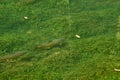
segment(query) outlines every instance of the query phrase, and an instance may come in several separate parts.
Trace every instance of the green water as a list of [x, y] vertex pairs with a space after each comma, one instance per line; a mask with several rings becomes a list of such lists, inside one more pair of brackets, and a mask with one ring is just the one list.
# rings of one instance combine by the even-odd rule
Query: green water
[[[60, 0], [5, 0], [0, 0], [0, 80], [120, 80], [120, 76], [119, 72], [120, 66], [120, 35], [119, 31], [120, 23], [119, 19], [120, 13], [120, 1], [118, 0]], [[24, 55], [17, 55], [18, 53], [22, 54], [22, 52], [28, 50]], [[41, 44], [43, 49], [35, 49], [36, 47], [41, 48]], [[65, 40], [59, 40], [63, 38]], [[13, 56], [15, 57], [8, 57]], [[7, 60], [6, 58], [7, 55]]]

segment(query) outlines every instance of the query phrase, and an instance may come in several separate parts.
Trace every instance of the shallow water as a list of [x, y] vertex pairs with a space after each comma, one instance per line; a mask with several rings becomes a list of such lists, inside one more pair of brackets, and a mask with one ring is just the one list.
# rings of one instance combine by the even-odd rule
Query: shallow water
[[[23, 0], [19, 1], [13, 0], [8, 1], [6, 0], [1, 0], [0, 3], [0, 59], [4, 58], [4, 56], [9, 55], [14, 55], [15, 52], [27, 50], [27, 54], [21, 56], [21, 57], [17, 56], [17, 57], [8, 59], [4, 62], [0, 62], [0, 80], [58, 80], [99, 80], [97, 79], [106, 80], [120, 80], [118, 71], [114, 71], [120, 69], [120, 48], [119, 44], [120, 44], [119, 36], [120, 28], [119, 30], [120, 24], [120, 20], [119, 16], [120, 12], [119, 8], [120, 0], [113, 1], [113, 0], [108, 1], [100, 0], [101, 1], [94, 0], [88, 1], [90, 0], [63, 0], [59, 1], [55, 0]], [[64, 41], [60, 39], [64, 37]], [[41, 49], [35, 49], [36, 47]]]

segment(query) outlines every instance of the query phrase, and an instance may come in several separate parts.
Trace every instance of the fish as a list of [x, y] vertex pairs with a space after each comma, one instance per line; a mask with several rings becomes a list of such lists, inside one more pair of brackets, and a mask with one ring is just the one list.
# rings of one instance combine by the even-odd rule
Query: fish
[[59, 38], [61, 39], [55, 39], [51, 41], [44, 43], [40, 45], [38, 45], [34, 48], [37, 49], [49, 49], [54, 47], [57, 46], [63, 45], [64, 41], [64, 38]]
[[0, 58], [0, 61], [4, 61], [15, 58], [19, 57], [25, 54], [26, 52], [27, 54], [27, 50], [23, 50], [25, 51], [14, 52], [16, 53], [10, 54], [9, 55], [2, 57], [4, 58]]

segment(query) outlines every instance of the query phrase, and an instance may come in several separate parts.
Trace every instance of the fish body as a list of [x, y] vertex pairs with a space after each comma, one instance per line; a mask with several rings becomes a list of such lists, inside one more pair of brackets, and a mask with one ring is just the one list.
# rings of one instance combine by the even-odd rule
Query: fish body
[[47, 49], [51, 48], [55, 46], [59, 46], [63, 44], [64, 40], [63, 38], [59, 39], [56, 39], [52, 41], [50, 41], [46, 43], [36, 46], [35, 49]]
[[5, 56], [2, 58], [0, 58], [0, 61], [2, 61], [15, 58], [19, 57], [25, 54], [27, 51], [18, 51], [20, 52], [16, 52], [16, 53]]

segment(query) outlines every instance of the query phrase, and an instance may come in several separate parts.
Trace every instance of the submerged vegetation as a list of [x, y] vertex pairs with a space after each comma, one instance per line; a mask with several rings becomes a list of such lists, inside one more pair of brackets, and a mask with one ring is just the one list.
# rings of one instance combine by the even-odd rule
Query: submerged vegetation
[[[15, 55], [14, 52], [22, 51], [27, 50], [27, 54], [21, 57], [15, 57], [14, 62], [9, 62], [10, 56], [8, 60], [0, 63], [0, 80], [120, 80], [120, 76], [119, 72], [120, 68], [120, 48], [119, 29], [120, 23], [119, 19], [120, 13], [120, 1], [118, 0], [61, 0], [0, 0], [0, 59], [6, 59], [5, 56], [8, 55]], [[41, 49], [39, 50], [33, 50], [37, 44], [43, 44], [36, 47]], [[64, 38], [64, 45], [59, 45], [63, 43], [61, 38]], [[74, 35], [79, 34], [79, 39]], [[49, 49], [42, 49], [44, 48], [51, 48]], [[53, 42], [47, 42], [51, 40]]]

